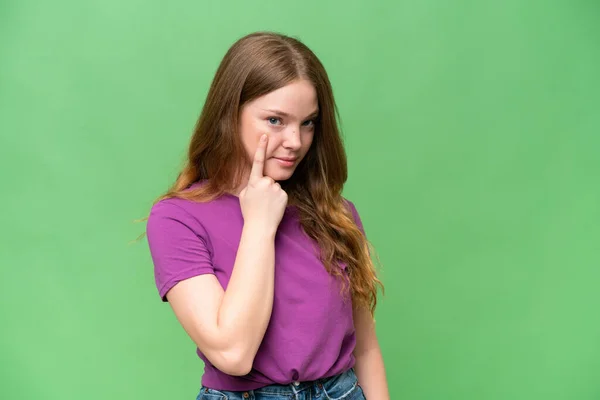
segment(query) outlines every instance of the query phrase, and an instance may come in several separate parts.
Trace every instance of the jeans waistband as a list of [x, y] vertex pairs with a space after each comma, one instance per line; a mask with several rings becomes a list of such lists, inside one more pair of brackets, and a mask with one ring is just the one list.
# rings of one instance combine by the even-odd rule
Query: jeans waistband
[[303, 381], [286, 385], [282, 385], [274, 384], [257, 389], [252, 392], [256, 393], [268, 393], [286, 395], [292, 395], [313, 387], [323, 385], [330, 381], [339, 379], [344, 380], [348, 378], [354, 377], [354, 369], [352, 368], [340, 374], [330, 377], [323, 378], [313, 381]]
[[[313, 381], [306, 381], [296, 382], [284, 385], [278, 384], [273, 384], [256, 389], [243, 392], [235, 392], [220, 390], [216, 390], [209, 388], [202, 388], [206, 393], [210, 393], [214, 395], [220, 395], [232, 399], [240, 398], [254, 398], [254, 395], [259, 395], [263, 394], [273, 396], [279, 396], [289, 398], [295, 398], [295, 395], [300, 395], [305, 391], [315, 388], [318, 390], [326, 389], [336, 385], [341, 391], [346, 387], [349, 389], [356, 385], [357, 378], [354, 371], [354, 367], [340, 374], [330, 377], [323, 378]], [[248, 393], [247, 397], [243, 394]]]

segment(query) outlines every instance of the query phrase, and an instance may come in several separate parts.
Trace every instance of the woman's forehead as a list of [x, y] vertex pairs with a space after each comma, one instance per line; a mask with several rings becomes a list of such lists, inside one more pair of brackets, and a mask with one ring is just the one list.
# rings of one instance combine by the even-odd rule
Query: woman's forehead
[[289, 116], [298, 118], [302, 118], [313, 115], [318, 109], [318, 102], [316, 90], [313, 85], [307, 81], [297, 81], [255, 99], [247, 105], [257, 112], [273, 112], [285, 116]]

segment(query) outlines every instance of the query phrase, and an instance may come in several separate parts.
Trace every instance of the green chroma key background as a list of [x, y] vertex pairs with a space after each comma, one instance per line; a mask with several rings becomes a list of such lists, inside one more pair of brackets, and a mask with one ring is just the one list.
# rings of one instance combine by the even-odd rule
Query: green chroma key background
[[137, 0], [69, 1], [0, 0], [0, 161], [2, 181], [0, 247], [0, 399], [194, 399], [203, 367], [168, 305], [160, 303], [153, 281], [151, 262], [145, 241], [129, 245], [145, 228], [131, 221], [145, 216], [153, 199], [174, 180], [217, 64], [233, 41], [254, 30], [273, 30], [299, 37], [320, 57], [329, 72], [339, 106], [349, 161], [350, 178], [343, 193], [355, 203], [384, 266], [381, 276], [388, 290], [378, 309], [377, 325], [393, 399], [578, 400], [600, 399], [600, 76], [600, 3], [592, 1], [317, 1], [195, 1], [149, 2]]

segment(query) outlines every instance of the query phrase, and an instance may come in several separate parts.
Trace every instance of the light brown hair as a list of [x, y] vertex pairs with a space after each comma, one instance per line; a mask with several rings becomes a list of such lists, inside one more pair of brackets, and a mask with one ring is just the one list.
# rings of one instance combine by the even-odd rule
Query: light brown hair
[[[192, 136], [185, 165], [172, 187], [155, 202], [174, 197], [203, 202], [212, 200], [239, 187], [244, 179], [244, 163], [248, 158], [239, 136], [239, 118], [242, 107], [248, 102], [282, 87], [298, 79], [306, 79], [313, 84], [317, 92], [319, 115], [315, 122], [313, 143], [291, 178], [279, 184], [288, 193], [289, 202], [297, 207], [301, 225], [306, 233], [319, 244], [321, 252], [321, 260], [329, 273], [342, 279], [344, 291], [349, 289], [355, 307], [360, 306], [369, 308], [373, 316], [377, 300], [378, 285], [382, 288], [371, 258], [369, 243], [356, 224], [347, 204], [340, 194], [347, 179], [347, 160], [338, 126], [339, 117], [329, 79], [323, 65], [311, 50], [297, 39], [271, 32], [258, 32], [247, 35], [235, 42], [225, 55], [218, 68]], [[348, 276], [337, 265], [341, 262], [348, 265]], [[203, 185], [190, 189], [191, 184], [204, 180]]]

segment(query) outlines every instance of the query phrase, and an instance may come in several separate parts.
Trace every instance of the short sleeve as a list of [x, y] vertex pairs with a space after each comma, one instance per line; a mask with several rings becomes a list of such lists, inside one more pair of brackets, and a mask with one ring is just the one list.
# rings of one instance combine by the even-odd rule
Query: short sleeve
[[365, 237], [366, 237], [366, 235], [361, 219], [357, 210], [355, 206], [350, 200], [346, 199], [345, 199], [352, 214], [355, 222]]
[[192, 277], [204, 274], [214, 274], [211, 253], [207, 244], [207, 233], [198, 220], [183, 208], [168, 199], [156, 203], [152, 208], [147, 222], [146, 231], [149, 247], [154, 267], [154, 275], [157, 288], [162, 301], [167, 302], [166, 293], [179, 282]]

